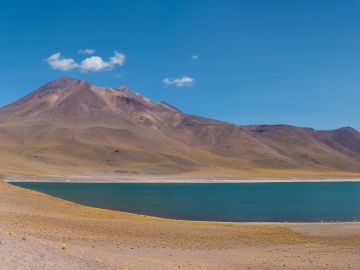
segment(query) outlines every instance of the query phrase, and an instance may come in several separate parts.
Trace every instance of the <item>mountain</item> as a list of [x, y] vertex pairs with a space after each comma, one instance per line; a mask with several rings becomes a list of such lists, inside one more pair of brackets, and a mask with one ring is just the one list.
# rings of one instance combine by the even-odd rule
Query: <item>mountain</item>
[[47, 84], [19, 100], [0, 109], [0, 174], [17, 174], [106, 173], [122, 175], [137, 174], [180, 174], [204, 176], [219, 175], [255, 176], [360, 175], [360, 133], [350, 127], [327, 131], [323, 131], [286, 125], [265, 125], [241, 126], [187, 114], [164, 102], [154, 102], [132, 91], [128, 87], [110, 88], [95, 87], [87, 82], [66, 77], [62, 77]]

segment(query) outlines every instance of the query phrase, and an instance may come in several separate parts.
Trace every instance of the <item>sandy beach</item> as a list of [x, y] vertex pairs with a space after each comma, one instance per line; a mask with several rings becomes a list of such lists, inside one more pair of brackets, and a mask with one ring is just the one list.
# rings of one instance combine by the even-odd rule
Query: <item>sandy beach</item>
[[79, 205], [58, 199], [36, 192], [27, 190], [4, 183], [0, 183], [0, 269], [127, 269], [287, 269], [360, 269], [360, 223], [228, 223], [199, 222], [168, 220], [93, 208]]

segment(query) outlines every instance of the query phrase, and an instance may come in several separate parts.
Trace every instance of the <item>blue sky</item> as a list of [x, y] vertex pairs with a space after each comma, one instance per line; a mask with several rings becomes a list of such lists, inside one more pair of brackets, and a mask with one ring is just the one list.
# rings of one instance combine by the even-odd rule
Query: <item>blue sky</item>
[[[191, 114], [196, 114], [240, 124], [290, 124], [325, 129], [350, 126], [360, 129], [360, 1], [330, 1], [246, 0], [222, 1], [159, 1], [36, 1], [29, 1], [3, 1], [0, 5], [0, 83], [0, 106], [5, 105], [34, 90], [46, 82], [61, 76], [69, 76], [86, 80], [99, 86], [114, 86], [125, 85], [146, 96], [157, 101], [164, 100]], [[68, 71], [52, 69], [46, 59], [55, 54], [54, 60], [70, 59], [73, 64]], [[95, 49], [94, 54], [80, 54], [81, 49]], [[55, 62], [55, 67], [64, 69], [60, 62]], [[120, 57], [115, 61], [111, 60], [116, 55]], [[81, 62], [90, 57], [89, 61]]]

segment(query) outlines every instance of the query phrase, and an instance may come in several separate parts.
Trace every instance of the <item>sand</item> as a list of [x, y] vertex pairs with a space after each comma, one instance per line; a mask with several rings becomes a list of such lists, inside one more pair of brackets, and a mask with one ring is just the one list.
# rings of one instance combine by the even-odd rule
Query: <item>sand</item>
[[35, 175], [0, 175], [0, 181], [9, 182], [65, 182], [88, 183], [253, 183], [290, 182], [360, 182], [360, 177], [357, 175], [341, 175], [341, 177], [336, 177], [333, 175], [325, 175], [325, 174], [317, 176], [310, 175], [306, 177], [283, 176], [283, 177], [269, 175], [265, 177], [243, 176], [226, 176], [182, 175], [125, 175], [127, 174], [120, 175], [108, 173], [72, 174], [65, 174]]
[[27, 190], [4, 183], [0, 183], [0, 269], [68, 269], [137, 269], [141, 270], [150, 269], [287, 269], [360, 269], [360, 223], [291, 224], [281, 223], [223, 223], [180, 221], [155, 218], [87, 207], [64, 201], [33, 191]]

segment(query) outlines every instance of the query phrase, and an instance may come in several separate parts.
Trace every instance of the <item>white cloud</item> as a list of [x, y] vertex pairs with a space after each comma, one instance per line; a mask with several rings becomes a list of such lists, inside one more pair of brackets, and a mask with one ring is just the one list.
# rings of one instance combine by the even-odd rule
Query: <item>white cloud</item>
[[194, 60], [198, 60], [199, 58], [199, 56], [195, 54], [193, 55], [192, 55], [191, 59]]
[[81, 49], [78, 51], [80, 54], [87, 55], [91, 55], [95, 53], [95, 49]]
[[174, 85], [178, 87], [190, 86], [193, 85], [193, 84], [195, 80], [192, 78], [188, 76], [182, 76], [184, 77], [173, 79], [169, 78], [165, 78], [163, 81], [164, 84], [170, 86], [170, 85]]
[[85, 59], [80, 63], [79, 67], [82, 72], [97, 71], [101, 71], [109, 68], [113, 65], [109, 62], [104, 61], [101, 57], [97, 56], [92, 56], [90, 57]]
[[47, 58], [47, 61], [48, 63], [51, 67], [52, 68], [56, 70], [66, 71], [70, 71], [78, 67], [78, 65], [73, 58], [65, 58], [61, 56], [61, 53], [57, 52], [59, 53], [56, 53]]
[[79, 65], [74, 59], [70, 58], [66, 58], [62, 57], [60, 53], [56, 53], [47, 58], [47, 62], [53, 69], [63, 71], [70, 71], [77, 68], [82, 72], [98, 72], [111, 69], [116, 65], [123, 65], [126, 58], [124, 54], [114, 51], [114, 56], [110, 57], [108, 61], [103, 60], [100, 56], [91, 56], [82, 60]]

